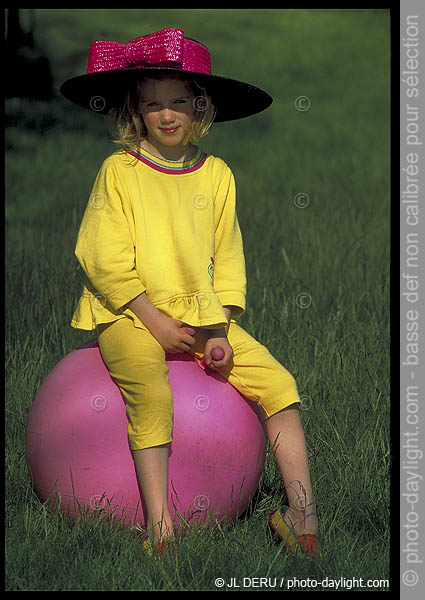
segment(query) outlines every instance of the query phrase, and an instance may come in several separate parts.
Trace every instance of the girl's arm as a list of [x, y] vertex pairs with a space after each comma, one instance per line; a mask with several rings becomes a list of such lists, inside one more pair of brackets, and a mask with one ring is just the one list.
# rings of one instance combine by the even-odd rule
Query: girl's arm
[[105, 160], [98, 174], [81, 223], [75, 250], [75, 254], [86, 276], [86, 285], [95, 297], [96, 301], [118, 313], [121, 312], [121, 308], [133, 298], [146, 290], [135, 267], [134, 241], [135, 235], [132, 229], [132, 207], [127, 198], [125, 183], [121, 181], [117, 167], [110, 158]]
[[[209, 337], [206, 343], [204, 352], [205, 356], [205, 361], [206, 365], [214, 370], [220, 369], [231, 363], [233, 356], [233, 351], [227, 339], [227, 334], [232, 313], [238, 307], [228, 306], [222, 306], [228, 322], [226, 327], [220, 329], [208, 330], [209, 334]], [[224, 352], [223, 358], [219, 360], [213, 360], [211, 354], [213, 349], [218, 347], [222, 348]]]
[[206, 330], [211, 333], [209, 337], [217, 338], [222, 337], [227, 337], [227, 334], [230, 322], [230, 319], [232, 315], [232, 309], [234, 309], [234, 307], [230, 306], [224, 306], [223, 309], [227, 320], [227, 324], [224, 328], [218, 329]]
[[246, 283], [245, 262], [242, 238], [236, 211], [236, 190], [234, 177], [230, 169], [226, 166], [221, 176], [220, 183], [216, 189], [214, 200], [215, 244], [214, 267], [214, 288], [222, 306], [232, 306], [232, 316], [237, 317], [241, 316], [245, 310]]

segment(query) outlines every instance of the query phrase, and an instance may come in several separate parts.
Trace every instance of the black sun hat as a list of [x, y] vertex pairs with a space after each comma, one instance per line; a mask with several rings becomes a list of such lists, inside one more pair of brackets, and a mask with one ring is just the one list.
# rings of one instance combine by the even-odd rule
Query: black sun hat
[[113, 41], [94, 41], [90, 47], [87, 73], [70, 79], [64, 82], [60, 89], [61, 94], [70, 101], [93, 111], [105, 114], [121, 104], [130, 85], [143, 77], [156, 76], [162, 72], [183, 74], [192, 80], [209, 95], [216, 109], [215, 122], [231, 121], [257, 114], [271, 105], [273, 99], [266, 92], [250, 84], [212, 74], [209, 49], [195, 40], [184, 37], [184, 32], [180, 29], [166, 29], [134, 39], [126, 44]]

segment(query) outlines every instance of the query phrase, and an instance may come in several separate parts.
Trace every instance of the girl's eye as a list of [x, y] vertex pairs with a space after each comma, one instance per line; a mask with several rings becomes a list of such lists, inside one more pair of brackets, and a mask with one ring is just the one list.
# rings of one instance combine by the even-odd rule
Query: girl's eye
[[[145, 107], [155, 107], [159, 106], [159, 103], [156, 101], [145, 101], [143, 103]], [[184, 104], [188, 102], [188, 100], [184, 98], [180, 98], [182, 99], [178, 99], [174, 100], [174, 103], [177, 104]]]

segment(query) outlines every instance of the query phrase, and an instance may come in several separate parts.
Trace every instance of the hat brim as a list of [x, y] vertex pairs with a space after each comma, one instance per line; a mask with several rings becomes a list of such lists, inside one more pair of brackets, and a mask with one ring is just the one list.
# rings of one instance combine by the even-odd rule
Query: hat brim
[[184, 71], [180, 69], [165, 67], [132, 67], [111, 71], [106, 71], [82, 75], [70, 79], [64, 82], [60, 88], [60, 93], [73, 103], [98, 113], [105, 114], [122, 103], [129, 85], [139, 79], [155, 75], [162, 71], [173, 73], [184, 74], [185, 78], [195, 79], [198, 84], [205, 88], [213, 103], [216, 108], [215, 122], [231, 121], [251, 116], [265, 110], [273, 101], [270, 95], [256, 86], [229, 78], [213, 75]]

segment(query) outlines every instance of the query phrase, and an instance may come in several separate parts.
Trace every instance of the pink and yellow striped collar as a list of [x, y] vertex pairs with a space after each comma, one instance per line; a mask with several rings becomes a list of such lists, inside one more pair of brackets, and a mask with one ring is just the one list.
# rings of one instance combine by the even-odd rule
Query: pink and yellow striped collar
[[170, 174], [186, 174], [197, 170], [203, 165], [207, 157], [207, 155], [198, 148], [196, 153], [189, 161], [173, 163], [156, 157], [149, 153], [143, 149], [130, 147], [127, 152], [145, 164], [160, 172]]

